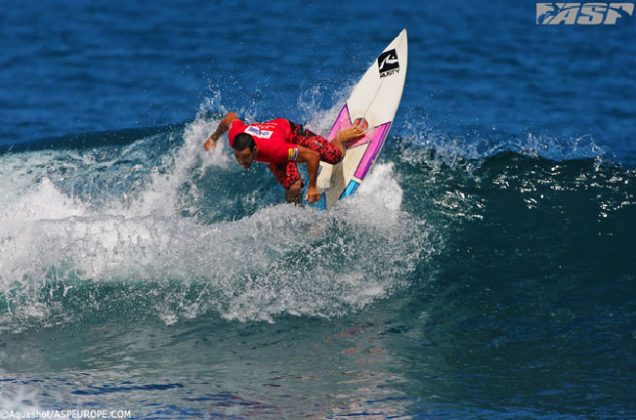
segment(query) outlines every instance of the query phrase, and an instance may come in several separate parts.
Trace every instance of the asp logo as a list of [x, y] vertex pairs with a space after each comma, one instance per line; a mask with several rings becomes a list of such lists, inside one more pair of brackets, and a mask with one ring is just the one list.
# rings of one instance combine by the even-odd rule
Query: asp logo
[[379, 73], [381, 78], [391, 75], [395, 73], [399, 73], [399, 69], [400, 69], [398, 57], [395, 49], [383, 52], [378, 58], [378, 65]]
[[634, 9], [634, 3], [613, 3], [590, 2], [586, 3], [536, 3], [536, 25], [615, 25], [619, 18], [632, 16]]

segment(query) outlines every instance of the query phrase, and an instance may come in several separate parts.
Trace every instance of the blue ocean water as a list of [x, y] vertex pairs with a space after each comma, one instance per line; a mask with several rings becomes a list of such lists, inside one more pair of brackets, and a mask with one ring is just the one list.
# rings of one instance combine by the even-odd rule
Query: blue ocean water
[[[536, 26], [534, 2], [335, 2], [66, 1], [22, 2], [7, 0], [0, 9], [0, 317], [0, 408], [25, 412], [38, 409], [126, 409], [136, 418], [269, 417], [525, 418], [634, 417], [636, 388], [636, 258], [636, 85], [630, 71], [636, 67], [636, 17], [622, 19], [616, 26]], [[282, 204], [282, 191], [265, 167], [241, 170], [224, 144], [212, 154], [202, 151], [202, 141], [229, 109], [253, 121], [285, 116], [324, 134], [356, 81], [383, 48], [404, 27], [409, 32], [409, 65], [404, 98], [387, 144], [369, 179], [354, 198], [325, 213]]]

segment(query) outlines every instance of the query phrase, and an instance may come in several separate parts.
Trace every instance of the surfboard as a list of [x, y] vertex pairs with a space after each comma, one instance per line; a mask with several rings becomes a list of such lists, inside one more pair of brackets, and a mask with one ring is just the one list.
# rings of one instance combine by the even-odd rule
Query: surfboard
[[354, 87], [348, 99], [341, 109], [327, 137], [332, 142], [339, 130], [351, 127], [357, 119], [364, 119], [369, 124], [365, 136], [348, 144], [345, 156], [340, 163], [334, 166], [321, 161], [317, 185], [322, 198], [311, 206], [323, 209], [330, 208], [340, 200], [353, 195], [367, 176], [380, 153], [386, 140], [401, 99], [406, 77], [408, 47], [407, 32], [405, 28], [379, 55]]

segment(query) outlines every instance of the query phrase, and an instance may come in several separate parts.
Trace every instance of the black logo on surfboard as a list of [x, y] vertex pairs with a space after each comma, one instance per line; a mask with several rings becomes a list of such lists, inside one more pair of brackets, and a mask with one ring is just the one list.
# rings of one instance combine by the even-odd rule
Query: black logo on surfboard
[[387, 51], [383, 52], [378, 58], [378, 65], [380, 77], [384, 77], [389, 76], [395, 73], [399, 73], [399, 62], [397, 54], [394, 49]]

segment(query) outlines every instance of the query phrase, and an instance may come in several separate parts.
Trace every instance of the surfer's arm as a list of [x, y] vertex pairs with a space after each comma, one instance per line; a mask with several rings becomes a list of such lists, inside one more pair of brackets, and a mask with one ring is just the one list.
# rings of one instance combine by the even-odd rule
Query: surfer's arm
[[320, 154], [317, 152], [302, 146], [298, 146], [298, 155], [297, 162], [304, 162], [306, 163], [309, 176], [309, 183], [306, 200], [310, 203], [317, 201], [320, 197], [320, 193], [318, 192], [316, 184], [320, 159]]
[[222, 134], [223, 135], [230, 127], [231, 123], [235, 120], [239, 119], [236, 113], [232, 112], [228, 112], [225, 116], [220, 122], [216, 129], [213, 133], [209, 135], [204, 144], [204, 148], [207, 150], [213, 149], [216, 145], [216, 143]]

